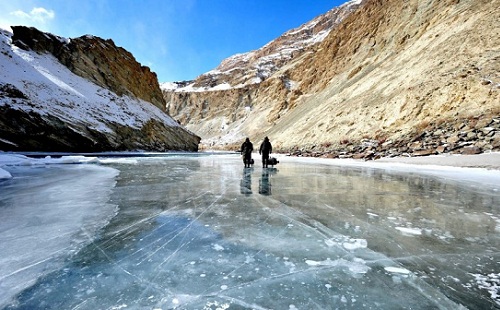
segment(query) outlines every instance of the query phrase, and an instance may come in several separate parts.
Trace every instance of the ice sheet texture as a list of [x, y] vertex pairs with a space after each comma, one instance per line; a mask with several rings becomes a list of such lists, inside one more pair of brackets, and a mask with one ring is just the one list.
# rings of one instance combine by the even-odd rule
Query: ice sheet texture
[[107, 224], [117, 211], [116, 205], [108, 203], [110, 191], [115, 182], [116, 170], [95, 165], [87, 166], [52, 166], [23, 166], [7, 167], [13, 177], [7, 180], [0, 180], [0, 305], [1, 308], [12, 296], [32, 285], [38, 278], [64, 266], [66, 260], [94, 239], [97, 230]]
[[114, 161], [104, 164], [120, 171], [107, 203], [119, 206], [119, 212], [99, 234], [91, 237], [93, 241], [67, 260], [64, 265], [38, 278], [36, 282], [9, 301], [8, 309], [323, 309], [461, 309], [487, 309], [500, 306], [495, 281], [499, 272], [500, 193], [495, 188], [420, 174], [355, 167], [342, 167], [283, 162], [275, 169], [243, 168], [239, 156], [215, 156], [199, 157], [179, 156], [164, 158], [141, 158], [127, 162]]

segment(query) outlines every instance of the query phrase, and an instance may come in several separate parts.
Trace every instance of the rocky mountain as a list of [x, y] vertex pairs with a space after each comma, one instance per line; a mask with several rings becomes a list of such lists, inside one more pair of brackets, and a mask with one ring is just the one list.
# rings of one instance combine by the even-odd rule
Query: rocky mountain
[[211, 71], [201, 75], [195, 81], [190, 81], [167, 83], [162, 83], [162, 89], [166, 91], [173, 90], [179, 92], [197, 92], [228, 89], [235, 88], [242, 88], [249, 85], [258, 84], [270, 77], [277, 71], [312, 46], [320, 42], [328, 35], [332, 28], [339, 24], [342, 20], [359, 6], [360, 0], [354, 0], [338, 8], [333, 9], [323, 15], [321, 15], [299, 27], [288, 31], [276, 39], [270, 42], [258, 50], [232, 56], [224, 60], [218, 67]]
[[73, 39], [62, 38], [30, 27], [12, 27], [13, 33], [0, 31], [0, 150], [25, 151], [96, 152], [100, 151], [141, 150], [159, 151], [176, 150], [197, 151], [200, 138], [174, 121], [164, 110], [165, 104], [156, 75], [148, 68], [140, 65], [131, 54], [111, 41], [91, 36], [85, 36]]
[[[281, 37], [257, 51], [231, 57], [214, 70], [193, 81], [162, 86], [168, 112], [188, 128], [201, 135], [203, 145], [210, 148], [237, 148], [246, 135], [256, 142], [268, 135], [277, 150], [293, 152], [344, 155], [356, 152], [365, 156], [408, 154], [431, 154], [441, 152], [478, 152], [500, 149], [500, 134], [498, 126], [500, 111], [500, 0], [407, 0], [365, 0], [361, 2], [350, 2], [314, 20], [332, 19], [331, 28], [321, 41], [288, 53], [274, 54], [273, 65], [265, 66], [266, 55], [259, 53], [274, 45], [273, 51], [287, 51], [293, 44]], [[314, 21], [284, 35], [307, 29]], [[295, 39], [301, 43], [308, 40]], [[261, 67], [273, 69], [265, 71]]]

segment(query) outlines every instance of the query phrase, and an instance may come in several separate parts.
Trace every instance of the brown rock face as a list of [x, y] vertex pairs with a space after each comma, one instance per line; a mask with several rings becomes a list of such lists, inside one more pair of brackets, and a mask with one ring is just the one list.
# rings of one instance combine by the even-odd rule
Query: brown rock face
[[21, 48], [34, 50], [40, 52], [50, 52], [74, 73], [89, 80], [102, 87], [109, 89], [119, 95], [131, 95], [149, 102], [164, 110], [165, 104], [158, 82], [156, 74], [150, 71], [149, 67], [141, 66], [135, 59], [131, 53], [120, 47], [116, 46], [112, 40], [106, 40], [93, 36], [84, 36], [67, 41], [51, 34], [41, 32], [35, 28], [30, 28], [22, 26], [13, 26], [13, 43]]
[[[340, 145], [342, 141], [360, 141], [364, 139], [389, 140], [411, 139], [412, 135], [419, 135], [429, 124], [461, 122], [470, 117], [491, 119], [500, 114], [500, 1], [472, 1], [364, 0], [360, 7], [342, 20], [321, 43], [298, 52], [284, 65], [278, 68], [268, 77], [251, 87], [214, 91], [164, 91], [168, 109], [173, 117], [182, 117], [187, 127], [201, 135], [207, 145], [238, 145], [238, 140], [247, 135], [256, 141], [268, 135], [278, 150]], [[252, 108], [245, 111], [237, 103], [239, 98], [251, 98], [244, 104]], [[224, 128], [216, 132], [207, 127], [224, 123]], [[228, 96], [227, 92], [239, 93]]]
[[[13, 27], [14, 34], [0, 30], [0, 66], [6, 70], [0, 71], [0, 150], [7, 151], [90, 152], [140, 150], [155, 151], [197, 151], [200, 138], [174, 121], [165, 112], [165, 103], [155, 74], [135, 61], [132, 55], [123, 49], [115, 46], [112, 41], [89, 36], [69, 40], [47, 33], [43, 33], [34, 28], [20, 27]], [[41, 78], [40, 70], [47, 74], [52, 78]], [[13, 43], [25, 50], [13, 49]], [[30, 61], [20, 55], [29, 55]], [[62, 83], [53, 81], [59, 79]]]

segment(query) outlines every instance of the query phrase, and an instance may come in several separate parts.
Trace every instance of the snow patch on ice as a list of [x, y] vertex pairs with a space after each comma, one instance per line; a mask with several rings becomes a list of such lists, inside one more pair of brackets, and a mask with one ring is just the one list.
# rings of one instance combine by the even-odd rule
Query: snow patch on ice
[[[23, 155], [6, 153], [0, 153], [0, 180], [3, 175], [2, 170], [6, 173], [11, 174], [7, 171], [9, 166], [39, 166], [61, 164], [117, 164], [136, 164], [138, 163], [137, 159], [125, 158], [100, 158], [93, 156], [73, 155], [69, 155], [58, 157], [47, 156], [43, 158], [31, 158]], [[4, 177], [8, 177], [5, 173]]]
[[0, 167], [4, 168], [8, 166], [36, 166], [40, 165], [63, 164], [72, 164], [93, 163], [97, 163], [99, 162], [96, 157], [78, 156], [63, 156], [59, 158], [52, 158], [51, 156], [47, 156], [44, 158], [30, 158], [26, 156], [22, 155], [14, 154], [4, 154], [0, 153]]
[[329, 246], [330, 247], [336, 246], [340, 246], [347, 250], [352, 251], [359, 249], [367, 248], [368, 244], [367, 245], [367, 240], [363, 239], [349, 238], [351, 237], [341, 236], [343, 237], [338, 237], [324, 240], [325, 244]]
[[392, 267], [388, 266], [390, 267], [384, 267], [385, 270], [390, 273], [402, 274], [407, 275], [411, 273], [409, 270], [401, 267]]
[[487, 290], [491, 297], [497, 305], [500, 305], [500, 273], [491, 273], [486, 275], [478, 274], [470, 274], [473, 276], [476, 283], [479, 288]]
[[365, 264], [365, 263], [362, 259], [358, 259], [355, 261], [351, 262], [344, 259], [330, 260], [332, 259], [328, 258], [323, 261], [307, 260], [305, 261], [307, 265], [314, 267], [328, 266], [329, 267], [342, 267], [346, 268], [351, 272], [355, 274], [364, 274], [368, 272], [371, 268]]
[[406, 235], [422, 235], [422, 229], [418, 228], [400, 227], [395, 227], [395, 229]]
[[4, 170], [1, 167], [0, 169], [0, 179], [7, 179], [12, 177], [12, 176], [8, 171]]
[[213, 244], [212, 248], [216, 251], [223, 251], [224, 249], [224, 247], [218, 244]]
[[353, 251], [354, 250], [362, 248], [367, 248], [367, 241], [364, 239], [351, 239], [347, 242], [345, 242], [342, 244], [345, 249]]
[[224, 310], [229, 309], [230, 305], [229, 303], [220, 303], [216, 301], [212, 302], [207, 302], [203, 309], [204, 310], [212, 310], [210, 309]]
[[138, 164], [138, 161], [136, 159], [120, 158], [99, 158], [98, 161], [102, 164], [134, 164], [132, 165]]

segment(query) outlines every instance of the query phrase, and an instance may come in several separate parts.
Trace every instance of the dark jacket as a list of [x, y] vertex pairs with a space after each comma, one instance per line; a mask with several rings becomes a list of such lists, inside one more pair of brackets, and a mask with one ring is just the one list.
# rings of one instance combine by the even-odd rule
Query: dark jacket
[[266, 154], [270, 154], [272, 151], [272, 146], [269, 140], [266, 138], [261, 145], [259, 151], [260, 155], [262, 153]]
[[245, 155], [251, 154], [253, 151], [253, 145], [250, 141], [246, 141], [242, 144], [241, 149], [241, 153]]

